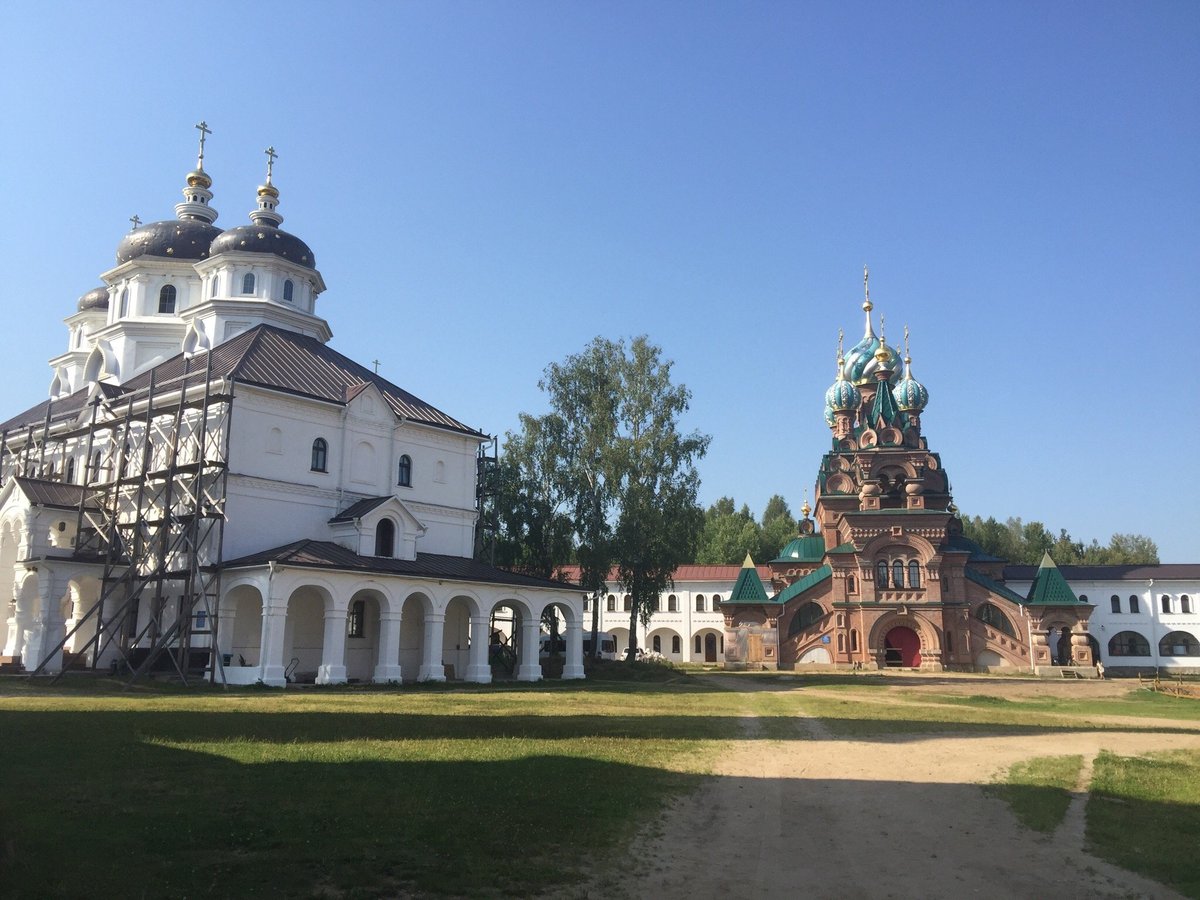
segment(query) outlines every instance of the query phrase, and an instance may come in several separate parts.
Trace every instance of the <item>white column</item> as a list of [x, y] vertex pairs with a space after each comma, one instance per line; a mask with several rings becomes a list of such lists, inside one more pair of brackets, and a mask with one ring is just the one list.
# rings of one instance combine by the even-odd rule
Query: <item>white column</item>
[[[41, 657], [53, 650], [65, 635], [64, 621], [60, 610], [61, 593], [54, 588], [58, 580], [51, 572], [45, 571], [39, 581], [40, 620], [35, 626], [37, 647], [30, 650], [30, 660], [26, 667], [31, 668], [41, 662]], [[57, 673], [61, 671], [62, 665], [61, 652], [56, 652], [43, 671], [47, 673]]]
[[541, 680], [542, 674], [539, 658], [539, 618], [531, 616], [525, 616], [521, 624], [520, 659], [515, 680], [532, 682]]
[[285, 599], [269, 598], [269, 602], [264, 602], [262, 626], [260, 642], [261, 652], [261, 680], [265, 685], [282, 687], [286, 684], [284, 655], [284, 640], [288, 605]]
[[465, 680], [469, 682], [485, 684], [492, 682], [492, 676], [488, 656], [490, 633], [490, 617], [486, 615], [470, 617], [470, 639], [469, 660]]
[[[222, 603], [218, 605], [218, 631], [217, 635], [218, 641], [218, 652], [227, 655], [232, 654], [234, 636], [233, 632], [236, 615], [236, 605], [226, 605]], [[231, 660], [231, 664], [237, 662]]]
[[585, 678], [583, 663], [583, 632], [582, 625], [577, 622], [567, 624], [566, 631], [566, 661], [562, 675], [562, 680], [577, 679]]
[[399, 663], [401, 616], [397, 613], [385, 612], [381, 611], [380, 620], [378, 658], [373, 677], [374, 683], [399, 683], [402, 679], [401, 667]]
[[315, 684], [342, 684], [346, 682], [345, 652], [346, 644], [347, 607], [332, 604], [325, 614], [322, 653], [322, 660], [315, 679]]
[[[24, 649], [25, 633], [30, 624], [33, 600], [29, 593], [18, 588], [17, 595], [14, 600], [14, 611], [12, 616], [8, 639], [5, 645], [3, 655], [13, 657], [21, 656]], [[30, 660], [23, 660], [24, 664], [29, 665]]]
[[422, 651], [422, 663], [418, 675], [418, 681], [430, 681], [441, 682], [445, 681], [445, 668], [442, 661], [444, 624], [445, 615], [441, 613], [427, 613], [425, 617], [423, 646]]

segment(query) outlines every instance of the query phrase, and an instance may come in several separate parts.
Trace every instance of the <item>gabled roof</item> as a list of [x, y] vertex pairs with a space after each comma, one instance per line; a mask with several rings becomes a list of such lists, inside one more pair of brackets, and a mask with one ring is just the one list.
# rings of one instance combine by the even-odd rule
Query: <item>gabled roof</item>
[[367, 498], [356, 502], [330, 519], [328, 523], [349, 522], [360, 518], [393, 498], [389, 495]]
[[1076, 605], [1080, 603], [1047, 551], [1044, 555], [1026, 602], [1030, 605]]
[[361, 556], [353, 551], [331, 542], [306, 539], [246, 556], [224, 563], [223, 569], [238, 569], [264, 566], [272, 562], [290, 567], [361, 572], [422, 578], [531, 587], [553, 588], [580, 591], [580, 586], [571, 583], [526, 576], [499, 569], [477, 560], [445, 555], [418, 553], [415, 560]]
[[964, 570], [964, 575], [970, 580], [982, 586], [991, 592], [1019, 605], [1025, 605], [1026, 599], [1005, 585], [992, 579], [968, 566]]
[[832, 576], [832, 568], [828, 565], [824, 565], [798, 580], [779, 593], [773, 598], [773, 602], [784, 604], [808, 590], [828, 579]]
[[78, 509], [82, 498], [87, 509], [99, 509], [99, 496], [97, 492], [79, 485], [24, 477], [14, 477], [15, 486], [21, 489], [32, 505], [64, 509]]
[[[684, 564], [677, 567], [673, 573], [673, 580], [676, 584], [690, 582], [735, 582], [742, 567], [737, 565]], [[569, 579], [576, 580], [580, 577], [580, 567], [574, 563], [560, 567], [560, 571]], [[760, 578], [769, 579], [771, 575], [770, 566], [759, 565], [755, 567]], [[606, 580], [610, 584], [615, 584], [619, 579], [619, 572], [614, 566]]]
[[747, 554], [740, 572], [728, 598], [722, 603], [750, 603], [755, 604], [768, 602], [766, 592], [761, 579], [757, 573], [756, 568], [751, 556]]
[[[209, 350], [213, 378], [232, 378], [240, 382], [343, 405], [360, 393], [365, 385], [374, 384], [396, 416], [404, 419], [479, 437], [481, 433], [444, 413], [314, 338], [262, 323]], [[121, 384], [122, 393], [148, 388], [151, 382], [162, 383], [188, 375], [201, 380], [208, 362], [201, 353], [190, 359], [182, 353]], [[83, 408], [88, 398], [87, 388], [56, 401], [46, 401], [0, 425], [0, 430], [12, 430], [44, 422], [49, 408], [55, 420], [66, 413], [76, 413]]]

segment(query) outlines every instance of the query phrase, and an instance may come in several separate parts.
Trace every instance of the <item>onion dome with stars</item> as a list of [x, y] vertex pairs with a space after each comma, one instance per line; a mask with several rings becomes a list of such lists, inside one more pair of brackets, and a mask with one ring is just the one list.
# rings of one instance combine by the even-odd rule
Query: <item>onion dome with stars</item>
[[205, 138], [211, 132], [202, 121], [196, 127], [201, 132], [200, 147], [196, 169], [188, 173], [183, 191], [184, 202], [175, 205], [176, 219], [142, 225], [136, 216], [131, 219], [135, 227], [122, 239], [117, 249], [116, 260], [118, 264], [145, 256], [187, 260], [199, 260], [209, 257], [211, 243], [222, 232], [212, 224], [218, 217], [217, 211], [210, 205], [213, 195], [209, 189], [213, 182], [203, 168]]
[[[847, 380], [855, 385], [874, 384], [876, 371], [879, 367], [878, 352], [883, 345], [880, 339], [875, 335], [871, 317], [873, 306], [869, 294], [869, 271], [864, 266], [864, 286], [865, 298], [863, 309], [866, 315], [865, 336], [847, 353], [843, 366], [843, 371]], [[888, 379], [894, 385], [901, 379], [898, 367]], [[891, 359], [899, 359], [899, 353], [894, 348], [888, 348]]]
[[899, 409], [904, 412], [922, 412], [928, 403], [929, 395], [927, 389], [919, 382], [912, 377], [911, 368], [911, 357], [908, 351], [908, 332], [906, 327], [905, 337], [904, 377], [893, 389], [893, 395]]
[[284, 219], [277, 211], [279, 191], [272, 183], [273, 163], [277, 156], [272, 146], [266, 152], [268, 161], [266, 181], [257, 188], [258, 206], [249, 216], [253, 224], [234, 227], [224, 232], [212, 243], [211, 250], [212, 255], [229, 252], [269, 253], [306, 268], [315, 268], [315, 256], [310, 248], [299, 238], [278, 228]]
[[99, 311], [106, 311], [109, 306], [109, 291], [107, 287], [98, 287], [89, 291], [80, 297], [77, 306], [79, 312], [98, 310]]

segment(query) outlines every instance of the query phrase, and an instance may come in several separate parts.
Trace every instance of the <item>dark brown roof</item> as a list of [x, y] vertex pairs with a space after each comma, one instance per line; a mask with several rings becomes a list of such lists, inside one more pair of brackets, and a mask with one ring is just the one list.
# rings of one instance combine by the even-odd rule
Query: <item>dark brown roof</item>
[[[23, 491], [31, 504], [44, 507], [68, 509], [78, 509], [81, 499], [85, 492], [85, 488], [79, 485], [22, 477], [14, 478], [17, 487]], [[97, 509], [97, 493], [93, 490], [87, 489], [88, 508]]]
[[352, 521], [356, 520], [391, 499], [389, 495], [359, 500], [330, 519], [329, 523]]
[[[1200, 564], [1153, 564], [1149, 565], [1126, 565], [1058, 566], [1059, 571], [1068, 582], [1079, 581], [1134, 581], [1154, 579], [1171, 580], [1200, 580]], [[1020, 565], [1011, 565], [1004, 568], [1003, 575], [1005, 580], [1018, 582], [1033, 581], [1038, 571], [1038, 566]]]
[[522, 575], [499, 569], [477, 560], [445, 555], [418, 553], [415, 561], [378, 557], [365, 557], [335, 543], [308, 539], [246, 556], [224, 563], [224, 569], [237, 569], [261, 566], [274, 562], [294, 567], [366, 572], [470, 582], [564, 589], [581, 592], [579, 585]]
[[[405, 419], [476, 436], [482, 434], [402, 389], [314, 338], [268, 325], [259, 325], [227, 341], [210, 351], [213, 378], [231, 377], [237, 381], [344, 405], [371, 383], [378, 388], [395, 414]], [[121, 384], [124, 393], [148, 388], [152, 379], [159, 384], [184, 377], [202, 380], [207, 361], [202, 354], [189, 359], [180, 354]], [[50, 401], [44, 402], [0, 425], [0, 430], [10, 431], [44, 423]], [[87, 402], [88, 391], [84, 389], [52, 403], [52, 420], [77, 415]]]

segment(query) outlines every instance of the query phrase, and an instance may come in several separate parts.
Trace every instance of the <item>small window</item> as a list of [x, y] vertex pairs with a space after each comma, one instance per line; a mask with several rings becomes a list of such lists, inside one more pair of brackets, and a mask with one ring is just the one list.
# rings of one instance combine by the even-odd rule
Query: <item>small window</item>
[[102, 459], [101, 451], [97, 451], [94, 456], [93, 466], [91, 476], [91, 482], [99, 481], [101, 473]]
[[916, 560], [911, 560], [908, 565], [908, 586], [911, 588], [921, 588], [920, 562]]
[[720, 606], [721, 599], [718, 593], [717, 594], [712, 595], [712, 608], [714, 612], [719, 610]]
[[902, 560], [895, 560], [892, 565], [892, 577], [893, 583], [896, 588], [904, 587], [905, 565]]
[[845, 649], [845, 635], [840, 632], [837, 636], [837, 645], [838, 653], [844, 653]]
[[652, 610], [655, 613], [661, 612], [662, 606], [662, 600], [661, 595], [654, 597], [653, 603]]
[[1082, 594], [1078, 596], [1081, 603], [1087, 603], [1089, 602], [1087, 594]]
[[705, 612], [705, 607], [703, 595], [697, 595], [695, 599], [695, 612]]
[[294, 283], [290, 280], [285, 280], [283, 288], [283, 298], [285, 302], [293, 302], [294, 298]]
[[201, 631], [205, 630], [207, 622], [207, 614], [205, 610], [201, 609], [196, 612], [194, 616], [194, 631]]
[[255, 277], [253, 273], [246, 273], [243, 278], [242, 287], [242, 294], [249, 295], [254, 293], [255, 289]]
[[75, 460], [73, 457], [68, 460], [66, 469], [65, 482], [74, 484], [75, 479]]
[[677, 595], [671, 594], [668, 599], [668, 612], [679, 612]]
[[848, 593], [852, 594], [856, 592], [856, 588], [855, 577], [852, 575], [848, 575], [846, 579], [846, 589]]
[[1130, 595], [1129, 600], [1129, 612], [1133, 614], [1140, 614], [1140, 609], [1139, 598], [1135, 595]]
[[1113, 594], [1110, 599], [1111, 607], [1111, 613], [1118, 614], [1122, 612], [1121, 607], [1120, 596]]
[[411, 458], [407, 455], [401, 455], [398, 465], [398, 478], [397, 482], [398, 486], [411, 487], [412, 469], [412, 463]]
[[219, 277], [214, 275], [211, 282], [210, 291], [210, 297], [217, 297]]
[[623, 611], [628, 612], [632, 611], [631, 599], [631, 595], [625, 594], [623, 598]]
[[652, 640], [652, 646], [653, 652], [661, 654], [661, 650], [662, 644], [660, 635], [655, 635]]
[[1191, 600], [1189, 595], [1185, 594], [1180, 596], [1180, 606], [1182, 614], [1190, 614], [1192, 610]]
[[700, 635], [696, 635], [694, 638], [694, 654], [699, 655], [703, 652], [702, 649], [702, 639]]
[[327, 463], [328, 445], [325, 439], [321, 438], [314, 439], [312, 447], [311, 466], [311, 471], [322, 472], [327, 472]]
[[1171, 599], [1169, 595], [1161, 595], [1161, 609], [1162, 613], [1168, 614], [1172, 613]]
[[158, 314], [174, 314], [175, 310], [177, 293], [176, 289], [174, 285], [169, 284], [162, 287], [159, 295]]
[[841, 628], [845, 627], [845, 618], [844, 614], [840, 613], [836, 615], [836, 627]]
[[616, 600], [615, 595], [610, 594], [607, 598], [607, 612], [616, 612]]
[[394, 554], [395, 526], [392, 520], [384, 517], [378, 524], [376, 528], [376, 538], [375, 557], [393, 558]]
[[681, 653], [681, 638], [677, 635], [672, 636], [672, 653], [677, 655]]
[[129, 293], [127, 288], [122, 290], [120, 297], [119, 308], [119, 316], [123, 318], [128, 315], [128, 305]]
[[881, 560], [876, 563], [876, 573], [877, 587], [880, 589], [886, 589], [888, 586], [888, 565], [886, 561]]
[[856, 652], [858, 649], [858, 633], [856, 629], [851, 629], [850, 634], [850, 648], [851, 652]]
[[352, 638], [363, 638], [365, 635], [365, 600], [357, 600], [352, 603], [349, 610], [347, 625], [347, 637]]

